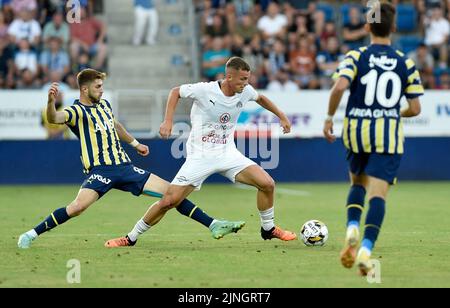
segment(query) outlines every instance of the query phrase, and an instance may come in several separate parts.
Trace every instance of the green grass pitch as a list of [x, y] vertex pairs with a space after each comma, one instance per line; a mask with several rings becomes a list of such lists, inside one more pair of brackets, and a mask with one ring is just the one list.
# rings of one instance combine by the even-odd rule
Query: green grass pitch
[[[324, 247], [306, 247], [300, 242], [263, 241], [259, 234], [259, 218], [256, 207], [255, 190], [231, 185], [204, 185], [201, 191], [193, 194], [190, 199], [211, 215], [220, 218], [247, 221], [246, 226], [239, 233], [229, 235], [220, 240], [214, 240], [207, 229], [173, 210], [156, 226], [142, 236], [135, 247], [115, 249], [103, 248], [104, 240], [126, 234], [155, 199], [144, 197], [136, 198], [127, 193], [113, 190], [79, 217], [38, 238], [29, 250], [18, 250], [17, 243], [18, 235], [36, 225], [52, 211], [69, 203], [76, 195], [79, 186], [0, 186], [0, 287], [191, 287], [196, 288], [221, 287], [275, 287], [450, 287], [450, 182], [402, 182], [391, 190], [387, 205], [387, 213], [381, 234], [373, 255], [381, 263], [381, 283], [370, 283], [356, 274], [356, 269], [346, 270], [340, 265], [338, 256], [343, 241], [345, 216], [344, 206], [348, 184], [277, 184], [275, 222], [285, 228], [297, 232], [307, 219], [320, 219], [328, 225], [330, 236]], [[72, 259], [80, 260], [81, 284], [68, 284], [66, 278], [68, 271], [67, 262]]]

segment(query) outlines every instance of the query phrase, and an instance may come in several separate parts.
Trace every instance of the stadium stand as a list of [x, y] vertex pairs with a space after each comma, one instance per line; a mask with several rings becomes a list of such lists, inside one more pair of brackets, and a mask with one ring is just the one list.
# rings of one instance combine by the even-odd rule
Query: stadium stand
[[[361, 13], [365, 12], [367, 1], [319, 1], [311, 0], [297, 1], [281, 0], [277, 1], [223, 0], [195, 0], [198, 17], [201, 21], [199, 43], [203, 55], [212, 48], [213, 41], [221, 40], [221, 54], [230, 54], [242, 56], [254, 66], [254, 75], [251, 82], [256, 88], [264, 89], [277, 78], [277, 69], [274, 69], [273, 61], [282, 61], [278, 64], [288, 73], [289, 79], [297, 84], [299, 89], [326, 89], [332, 85], [321, 81], [323, 74], [320, 63], [334, 63], [350, 49], [357, 48], [369, 43], [367, 36], [362, 27], [363, 20], [356, 17], [353, 25], [350, 24], [352, 7]], [[432, 1], [424, 0], [404, 1], [394, 0], [398, 11], [398, 18], [397, 22], [398, 32], [393, 39], [393, 45], [407, 53], [416, 51], [421, 43], [426, 40], [430, 22], [432, 27], [438, 27], [442, 33], [446, 33], [449, 21], [449, 1]], [[428, 43], [425, 52], [434, 58], [433, 69], [435, 79], [446, 72], [449, 65], [447, 53], [449, 41], [447, 35], [439, 47]], [[203, 70], [202, 75], [205, 81], [220, 77], [223, 72], [223, 66], [216, 76], [211, 76], [211, 70]], [[332, 37], [338, 40], [339, 48], [331, 52], [327, 50], [328, 40]], [[274, 58], [276, 42], [284, 43], [284, 55]], [[442, 10], [442, 20], [436, 18], [433, 24], [432, 12], [437, 6]], [[264, 27], [272, 28], [279, 27], [275, 34], [264, 34]], [[344, 39], [344, 28], [349, 29], [352, 41]], [[424, 83], [428, 87], [433, 87], [435, 83]], [[203, 67], [210, 67], [206, 60]], [[299, 45], [307, 46], [300, 51]]]

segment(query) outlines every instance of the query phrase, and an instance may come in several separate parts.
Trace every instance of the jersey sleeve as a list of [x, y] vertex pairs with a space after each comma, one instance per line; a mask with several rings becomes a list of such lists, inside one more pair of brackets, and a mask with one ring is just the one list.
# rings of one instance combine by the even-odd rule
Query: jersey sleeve
[[361, 52], [357, 51], [351, 51], [346, 54], [346, 55], [344, 59], [339, 65], [336, 71], [331, 78], [336, 79], [340, 77], [344, 77], [348, 79], [351, 84], [356, 75], [357, 71], [357, 66], [359, 59], [361, 55]]
[[408, 99], [412, 99], [420, 96], [424, 94], [424, 90], [418, 70], [416, 68], [414, 61], [410, 59], [407, 59], [405, 63], [406, 63], [408, 79], [407, 80], [407, 85], [405, 91], [405, 97]]
[[247, 100], [252, 101], [257, 101], [259, 99], [259, 95], [257, 91], [251, 85], [247, 85], [246, 87], [246, 91], [248, 91], [249, 99]]
[[65, 108], [64, 107], [63, 111], [65, 114], [65, 124], [67, 124], [69, 126], [75, 126], [76, 116], [76, 110], [74, 107], [70, 106]]
[[186, 84], [181, 86], [180, 89], [180, 97], [183, 98], [190, 98], [196, 100], [198, 100], [202, 95], [204, 91], [204, 89], [205, 83], [196, 83], [194, 84]]

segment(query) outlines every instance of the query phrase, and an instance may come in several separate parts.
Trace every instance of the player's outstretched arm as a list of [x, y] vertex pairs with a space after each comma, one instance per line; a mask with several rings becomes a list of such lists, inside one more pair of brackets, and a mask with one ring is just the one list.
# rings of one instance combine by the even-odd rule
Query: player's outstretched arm
[[58, 83], [52, 83], [52, 84], [48, 92], [48, 96], [47, 111], [46, 111], [48, 122], [54, 124], [64, 124], [65, 122], [65, 113], [61, 111], [57, 111], [55, 106], [56, 98], [58, 94], [59, 90], [59, 86]]
[[281, 125], [283, 129], [283, 133], [286, 134], [290, 132], [291, 130], [291, 124], [289, 120], [285, 114], [269, 99], [265, 96], [263, 95], [259, 95], [259, 97], [257, 101], [258, 104], [267, 110], [270, 111], [276, 115], [280, 120], [280, 125]]
[[167, 102], [165, 117], [163, 122], [160, 126], [160, 134], [162, 138], [167, 139], [170, 137], [173, 125], [173, 116], [175, 112], [178, 101], [180, 97], [180, 87], [175, 87], [170, 91]]
[[407, 99], [408, 103], [408, 108], [405, 109], [401, 111], [401, 117], [414, 117], [419, 115], [421, 111], [421, 105], [419, 99], [420, 98], [414, 98], [412, 99]]
[[344, 77], [340, 77], [336, 82], [333, 87], [331, 91], [330, 96], [327, 116], [325, 120], [323, 132], [326, 139], [330, 143], [335, 141], [336, 137], [333, 131], [333, 117], [335, 114], [344, 93], [350, 84], [349, 80]]
[[128, 143], [135, 148], [139, 155], [146, 156], [149, 154], [149, 149], [147, 145], [141, 144], [129, 133], [121, 123], [116, 120], [114, 122], [115, 128], [119, 137], [120, 140]]

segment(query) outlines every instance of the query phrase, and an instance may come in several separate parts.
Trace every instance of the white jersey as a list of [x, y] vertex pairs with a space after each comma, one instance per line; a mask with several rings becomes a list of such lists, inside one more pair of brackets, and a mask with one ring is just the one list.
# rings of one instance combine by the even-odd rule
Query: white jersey
[[247, 85], [244, 89], [242, 93], [236, 93], [234, 96], [228, 97], [222, 92], [220, 82], [215, 80], [214, 82], [182, 85], [180, 88], [180, 96], [183, 98], [192, 98], [194, 101], [191, 111], [191, 120], [192, 128], [187, 143], [187, 152], [188, 156], [195, 157], [216, 156], [236, 149], [234, 138], [235, 129], [238, 118], [244, 106], [250, 101], [256, 101], [259, 96], [255, 89], [251, 85]]

